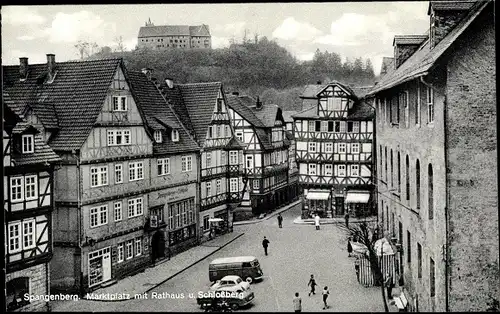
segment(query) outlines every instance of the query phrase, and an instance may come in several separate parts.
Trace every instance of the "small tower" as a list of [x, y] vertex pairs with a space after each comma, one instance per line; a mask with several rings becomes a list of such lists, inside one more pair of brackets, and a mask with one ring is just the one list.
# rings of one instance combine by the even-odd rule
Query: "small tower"
[[151, 21], [149, 17], [148, 20], [145, 24], [145, 26], [154, 26], [154, 25]]

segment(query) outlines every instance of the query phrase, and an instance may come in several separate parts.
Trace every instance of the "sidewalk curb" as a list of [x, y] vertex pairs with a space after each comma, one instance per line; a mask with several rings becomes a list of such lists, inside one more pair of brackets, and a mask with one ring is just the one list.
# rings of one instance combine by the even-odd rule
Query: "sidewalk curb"
[[249, 220], [245, 221], [233, 222], [233, 226], [238, 225], [242, 225], [255, 224], [271, 218], [275, 216], [280, 213], [284, 212], [288, 210], [301, 202], [300, 198], [299, 200], [293, 202], [273, 212], [262, 219]]
[[[164, 280], [145, 291], [141, 292], [137, 292], [136, 294], [141, 294], [148, 293], [154, 289], [183, 272], [193, 266], [207, 258], [217, 252], [223, 248], [236, 240], [245, 234], [246, 233], [242, 232], [234, 238], [222, 245], [212, 252], [197, 260], [190, 264], [186, 267], [178, 271]], [[134, 298], [117, 300], [91, 300], [84, 297], [80, 298], [87, 301], [102, 302], [122, 302], [134, 300]]]
[[[322, 225], [327, 224], [343, 224], [345, 223], [343, 219], [341, 218], [334, 219], [330, 218], [324, 218], [320, 220], [320, 224]], [[300, 218], [300, 216], [293, 220], [294, 225], [295, 224], [310, 225], [314, 225], [314, 219], [310, 218], [305, 220]], [[349, 220], [349, 223], [355, 223], [353, 224], [365, 222], [363, 221], [365, 220]], [[367, 222], [376, 221], [372, 218], [365, 221]]]

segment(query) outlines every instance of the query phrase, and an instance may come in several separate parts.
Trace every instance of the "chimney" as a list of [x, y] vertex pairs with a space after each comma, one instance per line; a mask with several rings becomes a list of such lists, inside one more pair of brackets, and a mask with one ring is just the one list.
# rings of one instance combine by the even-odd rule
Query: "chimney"
[[141, 71], [143, 73], [147, 76], [148, 80], [151, 80], [152, 78], [153, 69], [149, 68], [142, 68]]
[[262, 109], [262, 103], [259, 98], [258, 96], [257, 98], [256, 105], [256, 109], [258, 110]]
[[20, 78], [21, 80], [25, 80], [27, 78], [28, 66], [28, 58], [26, 57], [22, 57], [18, 59], [20, 59], [20, 63], [19, 72]]
[[423, 42], [428, 38], [427, 35], [396, 35], [393, 40], [394, 52], [395, 68], [397, 68], [402, 64], [415, 53]]
[[174, 85], [173, 79], [169, 78], [165, 78], [165, 81], [168, 87], [168, 88], [172, 89]]
[[49, 82], [53, 80], [55, 76], [55, 67], [56, 69], [55, 55], [53, 54], [47, 54], [47, 64], [48, 80]]
[[430, 17], [430, 49], [434, 48], [461, 20], [475, 3], [475, 1], [429, 1], [428, 14]]
[[239, 96], [239, 92], [235, 92], [237, 91], [233, 92], [232, 91], [232, 95], [237, 96]]
[[321, 85], [323, 83], [321, 81], [317, 81], [317, 85]]

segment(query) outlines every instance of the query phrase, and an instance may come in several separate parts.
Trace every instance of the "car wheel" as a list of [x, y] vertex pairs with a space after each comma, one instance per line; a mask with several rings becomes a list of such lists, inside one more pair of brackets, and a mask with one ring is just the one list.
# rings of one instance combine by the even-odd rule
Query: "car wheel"
[[252, 283], [253, 279], [251, 277], [247, 277], [245, 280], [246, 282], [251, 283]]
[[231, 309], [233, 310], [237, 310], [239, 307], [239, 305], [235, 303], [231, 304]]

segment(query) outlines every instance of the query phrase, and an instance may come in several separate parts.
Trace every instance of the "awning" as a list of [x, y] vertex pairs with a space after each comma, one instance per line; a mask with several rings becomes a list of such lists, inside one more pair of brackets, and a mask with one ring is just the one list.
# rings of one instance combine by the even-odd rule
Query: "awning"
[[370, 197], [370, 192], [366, 191], [349, 191], [345, 200], [345, 203], [368, 203], [368, 201]]
[[210, 222], [220, 222], [224, 221], [223, 219], [219, 218], [211, 218], [207, 220]]
[[306, 196], [306, 199], [311, 200], [326, 200], [328, 199], [330, 195], [330, 191], [326, 191], [309, 191]]

